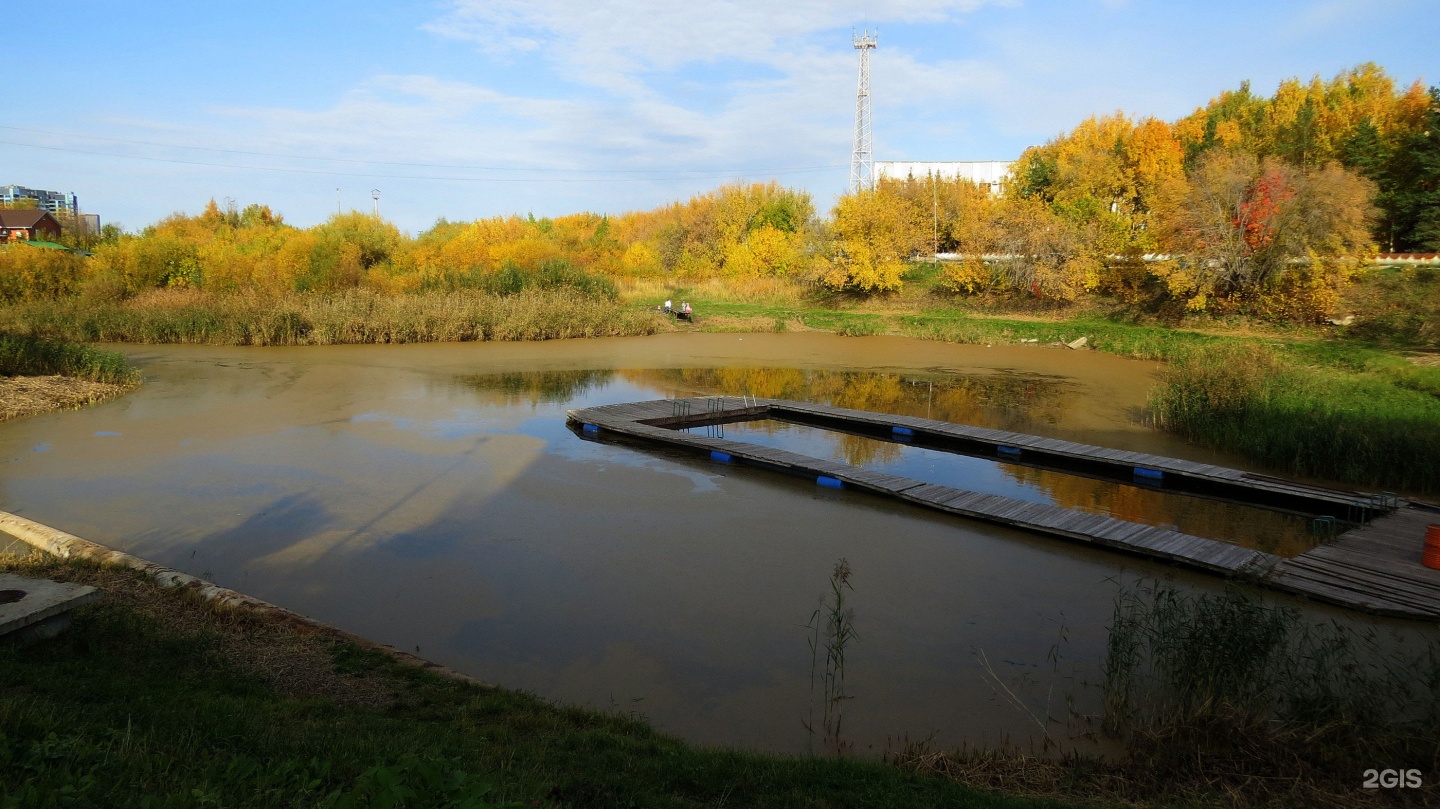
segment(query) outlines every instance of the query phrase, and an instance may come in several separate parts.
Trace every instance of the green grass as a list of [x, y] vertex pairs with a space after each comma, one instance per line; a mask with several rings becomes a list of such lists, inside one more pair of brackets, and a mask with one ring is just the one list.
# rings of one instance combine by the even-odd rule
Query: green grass
[[121, 354], [63, 340], [44, 339], [36, 336], [0, 333], [0, 376], [41, 375], [60, 375], [77, 377], [93, 381], [117, 384], [131, 384], [138, 381], [138, 374]]
[[[124, 602], [109, 601], [79, 610], [75, 625], [60, 637], [23, 648], [0, 646], [0, 806], [193, 807], [373, 806], [404, 807], [572, 806], [577, 807], [967, 807], [1012, 807], [1052, 805], [997, 797], [876, 762], [839, 758], [782, 757], [690, 746], [626, 717], [556, 706], [520, 693], [457, 683], [345, 644], [333, 646], [329, 665], [343, 676], [376, 678], [399, 695], [390, 706], [349, 705], [327, 696], [289, 696], [237, 666], [214, 631], [178, 628]], [[31, 573], [83, 575], [84, 563], [26, 564]], [[172, 609], [217, 612], [186, 592], [170, 592]]]
[[[1316, 366], [1298, 364], [1292, 357], [1305, 355], [1306, 350], [1281, 353], [1261, 345], [1233, 342], [1204, 347], [1166, 368], [1150, 400], [1158, 424], [1197, 442], [1236, 452], [1267, 465], [1294, 473], [1398, 490], [1432, 493], [1440, 490], [1440, 399], [1374, 370], [1352, 371], [1338, 365]], [[1399, 377], [1402, 382], [1427, 381], [1426, 375]]]

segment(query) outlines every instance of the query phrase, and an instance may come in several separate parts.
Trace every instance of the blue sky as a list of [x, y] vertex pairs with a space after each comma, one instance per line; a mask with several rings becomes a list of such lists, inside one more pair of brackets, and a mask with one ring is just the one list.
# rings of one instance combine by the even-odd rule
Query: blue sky
[[0, 112], [0, 182], [77, 192], [83, 209], [135, 229], [177, 210], [196, 212], [210, 199], [268, 203], [297, 225], [316, 224], [340, 206], [369, 210], [371, 189], [381, 189], [381, 213], [414, 233], [443, 217], [455, 220], [511, 213], [619, 212], [658, 205], [733, 180], [769, 180], [808, 189], [826, 209], [847, 184], [857, 76], [851, 28], [880, 28], [880, 48], [873, 55], [876, 160], [1008, 160], [1092, 115], [1114, 111], [1173, 120], [1245, 79], [1266, 94], [1284, 77], [1330, 76], [1364, 61], [1376, 61], [1400, 83], [1440, 81], [1433, 39], [1440, 26], [1440, 4], [1432, 0], [1336, 0], [1169, 2], [1154, 0], [789, 0], [702, 2], [667, 0], [483, 0], [154, 3], [53, 2], [6, 22], [13, 78], [33, 70], [35, 92], [9, 94]]

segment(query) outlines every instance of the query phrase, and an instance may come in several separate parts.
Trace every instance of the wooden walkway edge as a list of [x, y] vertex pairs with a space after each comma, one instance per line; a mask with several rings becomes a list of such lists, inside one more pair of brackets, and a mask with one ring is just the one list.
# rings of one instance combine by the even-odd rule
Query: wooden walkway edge
[[[854, 487], [953, 514], [1151, 558], [1225, 576], [1243, 576], [1284, 591], [1366, 612], [1429, 621], [1440, 620], [1440, 573], [1418, 564], [1424, 522], [1440, 520], [1440, 515], [1377, 495], [1314, 486], [1212, 465], [938, 421], [788, 401], [715, 397], [651, 401], [611, 405], [569, 411], [566, 416], [581, 436], [623, 438], [707, 453], [718, 463], [740, 462], [810, 476], [827, 485]], [[1291, 560], [1225, 542], [1057, 506], [943, 486], [769, 447], [680, 431], [702, 425], [766, 418], [792, 419], [798, 416], [895, 430], [900, 435], [929, 434], [958, 438], [1006, 448], [998, 459], [1010, 461], [1022, 454], [1062, 457], [1152, 472], [1168, 479], [1182, 477], [1250, 492], [1251, 496], [1345, 508], [1370, 518], [1369, 524]]]

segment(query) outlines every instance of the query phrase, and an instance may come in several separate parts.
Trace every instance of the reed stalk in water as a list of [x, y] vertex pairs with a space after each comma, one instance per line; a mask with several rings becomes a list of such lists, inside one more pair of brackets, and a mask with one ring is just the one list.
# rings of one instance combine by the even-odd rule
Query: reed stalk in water
[[[812, 654], [811, 683], [812, 695], [819, 680], [822, 708], [822, 747], [838, 754], [846, 752], [849, 748], [842, 735], [845, 702], [853, 698], [846, 691], [845, 680], [846, 648], [858, 638], [854, 628], [854, 610], [846, 603], [846, 590], [853, 591], [850, 581], [851, 571], [847, 560], [842, 558], [832, 572], [829, 596], [822, 598], [822, 604], [812, 615], [807, 627], [812, 633], [808, 640]], [[810, 722], [806, 723], [807, 730], [814, 734], [813, 713]], [[823, 664], [820, 652], [824, 650]]]

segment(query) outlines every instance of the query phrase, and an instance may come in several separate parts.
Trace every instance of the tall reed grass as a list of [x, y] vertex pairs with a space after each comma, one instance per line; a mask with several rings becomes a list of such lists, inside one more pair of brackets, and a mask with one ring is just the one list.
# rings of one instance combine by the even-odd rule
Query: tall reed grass
[[[846, 753], [853, 746], [843, 739], [844, 703], [853, 698], [846, 690], [846, 648], [858, 639], [854, 624], [854, 609], [847, 604], [846, 590], [853, 591], [850, 579], [852, 574], [847, 560], [842, 558], [833, 569], [830, 582], [830, 593], [822, 599], [807, 625], [812, 634], [807, 639], [812, 656], [811, 679], [812, 695], [818, 682], [822, 707], [821, 731], [823, 749], [839, 754]], [[816, 730], [813, 712], [811, 718], [803, 723], [812, 736]]]
[[1151, 396], [1151, 409], [1158, 424], [1197, 442], [1241, 454], [1269, 466], [1295, 473], [1399, 490], [1429, 493], [1440, 491], [1440, 399], [1425, 392], [1403, 388], [1381, 378], [1297, 364], [1263, 345], [1231, 342], [1202, 347], [1164, 369]]
[[1104, 666], [1105, 729], [1126, 739], [1133, 762], [1177, 777], [1312, 778], [1327, 780], [1348, 776], [1357, 788], [1364, 768], [1420, 768], [1433, 773], [1440, 736], [1440, 641], [1430, 626], [1405, 633], [1337, 622], [1314, 622], [1293, 608], [1268, 603], [1251, 586], [1235, 583], [1221, 593], [1186, 594], [1168, 583], [1149, 581], [1122, 590], [1117, 599]]
[[76, 377], [96, 382], [126, 385], [138, 383], [138, 374], [121, 354], [61, 340], [49, 340], [34, 336], [0, 333], [0, 376], [22, 376], [59, 375]]
[[123, 302], [101, 302], [80, 297], [16, 305], [0, 311], [0, 327], [65, 340], [228, 345], [308, 345], [552, 339], [652, 334], [668, 326], [658, 316], [568, 288], [526, 289], [509, 296], [472, 291], [387, 295], [362, 290], [336, 294], [295, 294], [277, 297], [241, 295], [216, 297], [200, 294], [154, 294]]

